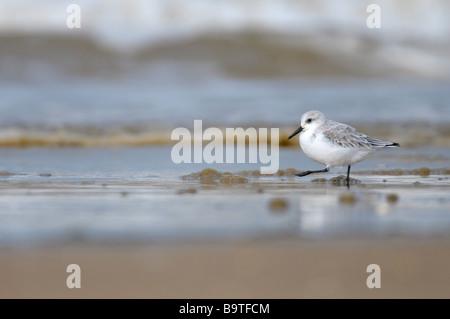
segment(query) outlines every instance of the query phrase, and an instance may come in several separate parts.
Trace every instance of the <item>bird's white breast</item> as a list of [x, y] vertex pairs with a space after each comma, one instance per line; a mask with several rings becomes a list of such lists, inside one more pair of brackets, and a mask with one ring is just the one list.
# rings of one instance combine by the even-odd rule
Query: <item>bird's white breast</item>
[[318, 162], [331, 167], [339, 167], [351, 165], [364, 159], [373, 152], [373, 150], [360, 148], [343, 147], [333, 143], [322, 134], [311, 131], [305, 131], [300, 134], [299, 140], [302, 150], [310, 158]]

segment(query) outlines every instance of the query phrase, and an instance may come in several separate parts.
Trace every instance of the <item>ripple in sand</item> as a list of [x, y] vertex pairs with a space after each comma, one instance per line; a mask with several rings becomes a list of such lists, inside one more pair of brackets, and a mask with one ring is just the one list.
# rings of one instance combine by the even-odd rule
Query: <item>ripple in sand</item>
[[192, 174], [181, 176], [182, 180], [192, 181], [197, 180], [202, 184], [212, 185], [223, 184], [227, 185], [234, 184], [241, 184], [248, 183], [248, 179], [239, 175], [233, 175], [232, 173], [228, 172], [223, 173], [211, 168], [207, 168], [199, 172], [191, 173]]
[[345, 193], [341, 195], [340, 194], [339, 201], [342, 204], [353, 205], [356, 201], [356, 196], [352, 193]]
[[281, 212], [285, 211], [288, 207], [288, 203], [286, 199], [282, 198], [272, 198], [274, 199], [270, 200], [269, 205], [270, 210], [274, 212]]
[[450, 168], [439, 168], [431, 169], [427, 167], [421, 167], [423, 168], [409, 169], [402, 169], [380, 170], [357, 171], [353, 172], [353, 174], [379, 175], [401, 176], [406, 175], [428, 176], [433, 175], [450, 175]]
[[49, 173], [42, 173], [40, 174], [39, 175], [39, 176], [44, 177], [50, 177], [53, 175]]
[[177, 190], [176, 194], [193, 194], [197, 193], [197, 190], [194, 188], [189, 188], [185, 189], [181, 189]]
[[16, 174], [5, 170], [1, 170], [3, 171], [0, 171], [0, 176], [7, 176], [16, 175]]
[[[316, 183], [327, 183], [338, 186], [347, 186], [347, 177], [343, 175], [339, 175], [341, 176], [334, 177], [328, 180], [324, 178], [318, 178], [311, 180], [311, 182]], [[349, 183], [349, 185], [356, 185], [361, 183], [361, 181], [356, 179], [350, 178]]]
[[389, 193], [391, 194], [387, 194], [386, 197], [387, 202], [392, 203], [392, 204], [397, 202], [398, 200], [398, 195], [394, 193]]

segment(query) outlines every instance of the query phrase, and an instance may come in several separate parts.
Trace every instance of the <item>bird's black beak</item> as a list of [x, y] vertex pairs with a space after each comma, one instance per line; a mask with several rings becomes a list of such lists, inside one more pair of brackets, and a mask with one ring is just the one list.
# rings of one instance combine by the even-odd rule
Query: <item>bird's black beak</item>
[[301, 126], [291, 134], [288, 138], [289, 139], [290, 139], [299, 133], [303, 131], [303, 127]]

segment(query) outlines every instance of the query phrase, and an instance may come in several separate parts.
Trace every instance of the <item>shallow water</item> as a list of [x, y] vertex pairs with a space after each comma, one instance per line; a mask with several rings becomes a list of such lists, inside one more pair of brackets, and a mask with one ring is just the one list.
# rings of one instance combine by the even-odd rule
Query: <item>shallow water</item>
[[194, 120], [202, 120], [203, 130], [209, 127], [227, 128], [248, 127], [280, 128], [281, 145], [298, 125], [302, 114], [311, 109], [319, 109], [330, 119], [353, 125], [365, 133], [381, 139], [395, 139], [404, 146], [450, 146], [450, 133], [448, 121], [450, 93], [448, 82], [411, 81], [407, 82], [370, 79], [295, 79], [249, 80], [216, 78], [200, 80], [153, 83], [149, 79], [115, 80], [74, 80], [69, 78], [60, 82], [38, 83], [31, 85], [27, 82], [12, 83], [0, 81], [0, 90], [3, 97], [0, 101], [0, 146], [14, 147], [67, 146], [116, 146], [171, 145], [171, 132], [178, 127], [184, 127], [193, 132]]
[[[194, 173], [213, 166], [204, 164], [176, 165], [170, 161], [170, 147], [143, 147], [139, 148], [52, 148], [3, 149], [0, 157], [3, 170], [0, 176], [0, 245], [5, 246], [30, 245], [46, 243], [87, 242], [154, 242], [205, 240], [229, 240], [268, 237], [333, 238], [352, 236], [361, 237], [398, 236], [448, 236], [450, 232], [450, 175], [404, 175], [400, 176], [371, 174], [366, 171], [399, 168], [442, 167], [442, 161], [417, 160], [403, 163], [392, 159], [383, 152], [376, 153], [371, 159], [356, 165], [353, 177], [361, 182], [348, 188], [330, 183], [331, 178], [345, 173], [345, 169], [334, 169], [331, 173], [302, 178], [287, 176], [258, 176], [251, 172], [259, 166], [246, 164], [215, 165], [220, 172], [228, 171], [247, 180], [239, 183], [221, 182], [217, 179], [206, 182], [182, 179], [183, 175]], [[283, 148], [280, 153], [280, 168], [310, 169], [317, 166], [297, 149]], [[448, 158], [448, 150], [444, 149], [399, 150], [400, 154], [413, 153]], [[325, 178], [325, 182], [316, 182], [317, 178]]]

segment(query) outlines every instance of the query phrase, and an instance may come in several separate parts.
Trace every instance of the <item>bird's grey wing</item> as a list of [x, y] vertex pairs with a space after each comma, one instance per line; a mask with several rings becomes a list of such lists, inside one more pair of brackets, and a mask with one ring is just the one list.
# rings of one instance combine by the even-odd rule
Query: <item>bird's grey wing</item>
[[352, 148], [363, 148], [370, 149], [372, 145], [370, 141], [367, 139], [368, 137], [352, 127], [347, 125], [331, 121], [327, 121], [322, 127], [322, 134], [329, 140], [333, 143], [341, 147]]

